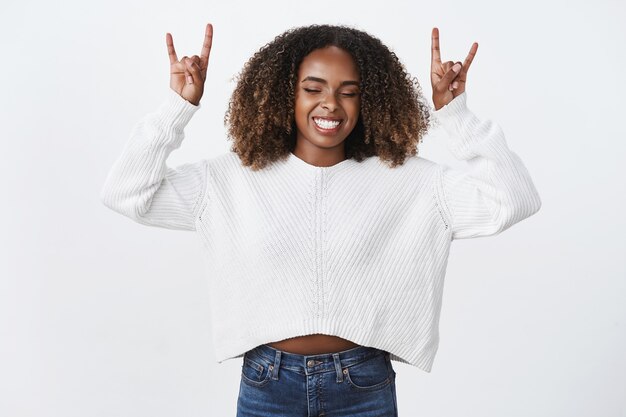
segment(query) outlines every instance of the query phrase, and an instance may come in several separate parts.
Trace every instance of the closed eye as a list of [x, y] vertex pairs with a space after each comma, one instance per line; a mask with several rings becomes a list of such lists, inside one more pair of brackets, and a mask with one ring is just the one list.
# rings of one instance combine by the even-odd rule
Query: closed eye
[[[358, 95], [358, 93], [340, 93], [344, 96], [349, 97], [353, 97]], [[305, 88], [303, 88], [306, 92], [311, 93], [319, 93], [320, 91], [321, 90], [316, 90]]]

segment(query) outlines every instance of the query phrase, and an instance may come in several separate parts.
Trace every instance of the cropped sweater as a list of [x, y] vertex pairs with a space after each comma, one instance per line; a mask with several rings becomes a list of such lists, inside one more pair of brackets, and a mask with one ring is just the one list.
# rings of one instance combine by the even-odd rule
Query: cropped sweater
[[521, 157], [509, 149], [500, 125], [488, 120], [481, 120], [466, 106], [466, 92], [432, 114], [447, 133], [447, 147], [456, 159], [468, 162], [462, 171], [418, 156], [408, 156], [403, 165], [392, 168], [374, 155], [360, 162], [350, 158], [328, 167], [313, 166], [292, 153], [256, 172], [244, 166], [234, 151], [170, 168], [166, 162], [169, 154], [182, 144], [185, 126], [201, 105], [194, 106], [170, 89], [167, 99], [155, 111], [144, 116], [134, 127], [127, 142], [109, 173], [99, 196], [105, 206], [143, 225], [197, 232], [209, 270], [212, 334], [217, 362], [238, 358], [255, 346], [298, 336], [318, 333], [333, 335], [390, 352], [390, 358], [430, 372], [439, 344], [439, 325], [444, 279], [452, 240], [496, 235], [540, 210], [541, 200]]

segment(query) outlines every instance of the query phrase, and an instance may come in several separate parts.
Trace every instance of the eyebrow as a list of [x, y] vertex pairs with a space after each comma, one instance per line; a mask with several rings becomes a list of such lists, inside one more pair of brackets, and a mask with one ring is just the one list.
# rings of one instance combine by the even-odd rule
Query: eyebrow
[[[327, 81], [321, 78], [316, 77], [312, 76], [308, 76], [301, 81], [301, 82], [310, 81], [314, 81], [322, 83], [327, 84]], [[350, 80], [346, 80], [348, 81], [342, 81], [340, 84], [341, 86], [346, 85], [354, 85], [358, 86], [359, 85], [358, 81]]]

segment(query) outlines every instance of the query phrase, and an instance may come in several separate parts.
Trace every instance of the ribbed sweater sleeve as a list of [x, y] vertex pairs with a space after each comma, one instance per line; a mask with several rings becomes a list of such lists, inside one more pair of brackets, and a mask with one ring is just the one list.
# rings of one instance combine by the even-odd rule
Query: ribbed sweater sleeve
[[185, 163], [172, 168], [167, 166], [166, 161], [170, 153], [181, 145], [184, 135], [184, 128], [201, 105], [195, 106], [186, 100], [170, 88], [167, 99], [153, 112], [146, 115], [135, 125], [123, 150], [111, 169], [100, 194], [103, 204], [115, 211], [145, 225], [181, 230], [195, 230], [195, 218], [206, 189], [207, 161], [203, 160], [191, 163]]
[[497, 234], [537, 212], [541, 206], [541, 200], [527, 169], [518, 155], [509, 149], [502, 128], [491, 120], [480, 121], [466, 105], [466, 91], [434, 113], [448, 135], [447, 145], [455, 159], [467, 161], [467, 169], [463, 170], [454, 169], [445, 164], [440, 164], [436, 193], [451, 228], [452, 239], [458, 239], [489, 236]]

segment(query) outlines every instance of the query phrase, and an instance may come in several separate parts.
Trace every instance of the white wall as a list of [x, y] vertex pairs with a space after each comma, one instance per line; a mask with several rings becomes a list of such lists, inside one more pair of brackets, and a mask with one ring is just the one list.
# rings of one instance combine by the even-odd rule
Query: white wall
[[[474, 40], [480, 45], [468, 78], [468, 105], [481, 117], [494, 119], [503, 127], [510, 147], [524, 160], [543, 199], [540, 212], [498, 236], [453, 242], [445, 287], [440, 348], [431, 374], [396, 362], [399, 409], [401, 416], [535, 417], [626, 416], [626, 296], [625, 193], [625, 29], [626, 7], [622, 1], [529, 1], [514, 3], [496, 1], [370, 2], [303, 2], [119, 1], [14, 2], [0, 4], [0, 72], [1, 172], [2, 184], [0, 250], [0, 415], [15, 417], [206, 416], [235, 414], [241, 360], [217, 364], [213, 358], [207, 285], [200, 243], [194, 234], [142, 226], [104, 207], [97, 196], [134, 123], [164, 100], [170, 83], [165, 33], [172, 32], [179, 57], [200, 53], [206, 22], [213, 22], [215, 33], [202, 109], [187, 126], [185, 143], [167, 160], [171, 166], [228, 151], [223, 118], [234, 82], [230, 80], [254, 51], [288, 28], [313, 23], [349, 24], [373, 33], [395, 50], [430, 99], [430, 30], [439, 26], [443, 60], [463, 60]], [[445, 149], [440, 132], [425, 138], [421, 156], [461, 167]]]

